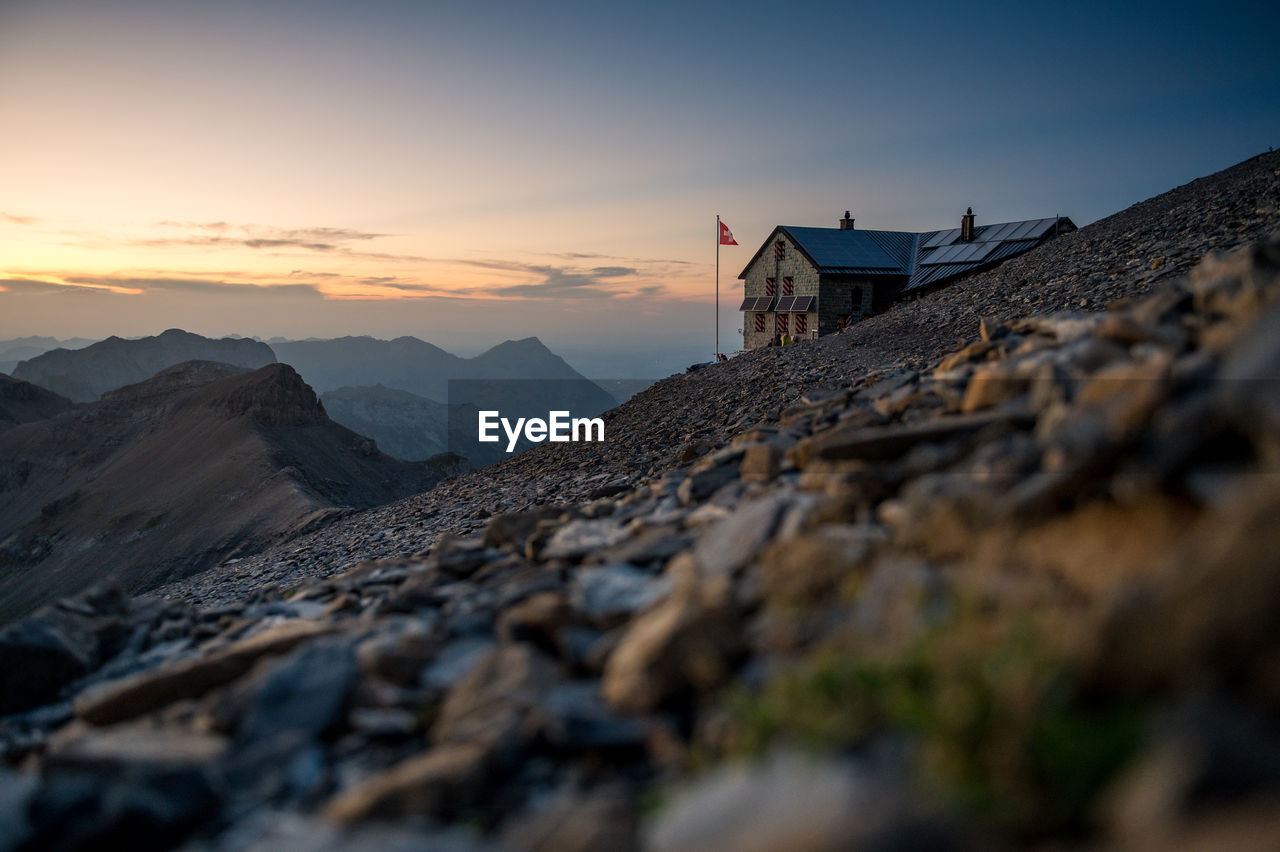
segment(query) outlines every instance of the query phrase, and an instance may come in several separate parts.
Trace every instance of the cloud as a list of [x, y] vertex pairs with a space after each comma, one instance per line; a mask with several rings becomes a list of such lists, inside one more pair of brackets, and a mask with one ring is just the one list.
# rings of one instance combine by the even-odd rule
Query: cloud
[[127, 292], [106, 286], [92, 285], [84, 286], [37, 279], [23, 278], [0, 278], [0, 292], [33, 295], [106, 295]]
[[540, 282], [500, 286], [490, 289], [490, 293], [501, 296], [543, 299], [568, 298], [612, 298], [627, 295], [627, 293], [609, 286], [608, 282], [638, 274], [637, 269], [626, 267], [598, 267], [583, 271], [576, 271], [569, 268], [526, 264], [523, 270], [543, 277]]
[[606, 267], [597, 267], [591, 270], [590, 274], [596, 278], [610, 278], [625, 277], [638, 274], [638, 270], [634, 268], [614, 266], [608, 266]]
[[152, 248], [182, 247], [219, 248], [247, 248], [257, 250], [296, 250], [337, 255], [350, 258], [391, 261], [421, 261], [426, 259], [418, 256], [366, 251], [352, 248], [350, 244], [367, 242], [391, 235], [348, 228], [324, 227], [287, 228], [252, 224], [235, 224], [221, 221], [204, 223], [164, 220], [154, 223], [158, 227], [186, 231], [186, 234], [150, 238], [132, 241], [134, 245]]
[[75, 276], [66, 278], [68, 282], [102, 287], [123, 288], [150, 293], [183, 294], [200, 294], [224, 296], [267, 295], [294, 297], [319, 297], [323, 294], [312, 284], [292, 284], [270, 285], [230, 282], [222, 280], [187, 278], [177, 278], [165, 276], [110, 276]]
[[23, 216], [0, 212], [0, 219], [15, 224], [29, 226], [33, 225], [41, 221], [38, 217]]
[[596, 253], [582, 252], [545, 252], [541, 255], [568, 260], [580, 260], [603, 259], [619, 260], [642, 265], [674, 265], [685, 266], [702, 265], [690, 261], [660, 258], [644, 258], [626, 257]]
[[457, 260], [458, 263], [486, 269], [527, 274], [539, 277], [540, 281], [512, 284], [495, 285], [487, 288], [471, 288], [454, 292], [513, 298], [538, 299], [592, 299], [625, 298], [666, 290], [662, 285], [638, 286], [634, 283], [620, 280], [649, 276], [646, 271], [634, 266], [598, 266], [584, 269], [570, 266], [547, 265], [495, 259], [478, 260]]

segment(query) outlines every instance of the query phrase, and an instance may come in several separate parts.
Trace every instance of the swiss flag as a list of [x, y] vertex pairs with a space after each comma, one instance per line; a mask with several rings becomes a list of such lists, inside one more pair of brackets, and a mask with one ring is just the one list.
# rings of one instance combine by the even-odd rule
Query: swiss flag
[[728, 227], [725, 223], [720, 222], [720, 232], [719, 241], [720, 245], [738, 245], [733, 235]]

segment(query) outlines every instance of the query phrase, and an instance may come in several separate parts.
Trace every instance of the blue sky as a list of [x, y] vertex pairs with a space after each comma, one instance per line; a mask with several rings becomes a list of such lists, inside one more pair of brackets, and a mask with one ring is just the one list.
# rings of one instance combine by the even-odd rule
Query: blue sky
[[269, 335], [414, 334], [463, 352], [535, 333], [555, 349], [632, 353], [709, 351], [715, 214], [720, 213], [743, 245], [722, 254], [722, 337], [737, 327], [735, 274], [774, 224], [830, 225], [848, 208], [862, 227], [920, 230], [949, 226], [972, 204], [981, 223], [1063, 214], [1082, 224], [1280, 144], [1280, 8], [1276, 4], [750, 3], [689, 4], [19, 2], [0, 8], [0, 278], [33, 282], [0, 291], [0, 336], [142, 334], [177, 325], [201, 332]]

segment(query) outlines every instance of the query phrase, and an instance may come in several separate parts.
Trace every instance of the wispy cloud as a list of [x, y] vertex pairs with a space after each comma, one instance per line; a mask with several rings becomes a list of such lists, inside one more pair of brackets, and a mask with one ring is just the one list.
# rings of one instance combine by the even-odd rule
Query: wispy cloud
[[188, 247], [211, 248], [245, 248], [278, 252], [290, 250], [335, 255], [350, 258], [389, 261], [422, 261], [424, 257], [363, 250], [352, 246], [392, 235], [348, 228], [326, 227], [291, 228], [252, 224], [238, 224], [221, 221], [200, 223], [164, 220], [154, 223], [156, 227], [185, 233], [134, 240], [133, 245], [150, 248]]
[[466, 293], [511, 298], [546, 299], [620, 298], [635, 295], [636, 286], [624, 280], [641, 276], [641, 271], [635, 267], [619, 266], [600, 266], [585, 268], [537, 264], [495, 259], [465, 260], [458, 262], [475, 267], [535, 276], [541, 280], [524, 283], [495, 285], [487, 288], [467, 288]]
[[103, 295], [120, 294], [137, 295], [142, 291], [106, 285], [73, 283], [30, 278], [0, 278], [0, 292], [31, 295]]
[[0, 220], [6, 221], [13, 224], [28, 226], [35, 225], [41, 221], [38, 217], [22, 216], [8, 213], [0, 212]]
[[136, 276], [102, 275], [98, 276], [72, 276], [64, 279], [70, 283], [140, 291], [145, 293], [192, 294], [203, 294], [223, 296], [275, 296], [316, 298], [322, 295], [313, 284], [275, 284], [269, 285], [221, 280], [196, 278], [177, 278], [165, 276]]

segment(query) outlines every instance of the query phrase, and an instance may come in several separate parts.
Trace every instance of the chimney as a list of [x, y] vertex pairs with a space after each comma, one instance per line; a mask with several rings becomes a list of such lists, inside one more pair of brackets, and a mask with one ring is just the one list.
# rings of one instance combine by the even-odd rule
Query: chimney
[[969, 242], [974, 240], [974, 222], [975, 218], [971, 206], [961, 218], [961, 229], [960, 240], [964, 242]]
[[850, 217], [850, 211], [846, 210], [843, 218], [839, 220], [839, 230], [854, 230], [854, 219]]

